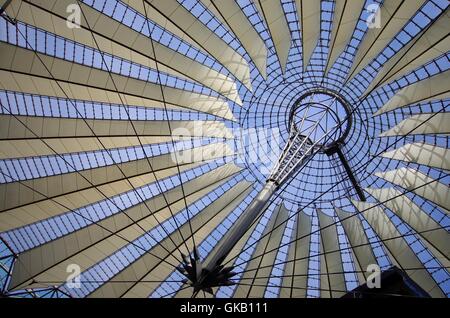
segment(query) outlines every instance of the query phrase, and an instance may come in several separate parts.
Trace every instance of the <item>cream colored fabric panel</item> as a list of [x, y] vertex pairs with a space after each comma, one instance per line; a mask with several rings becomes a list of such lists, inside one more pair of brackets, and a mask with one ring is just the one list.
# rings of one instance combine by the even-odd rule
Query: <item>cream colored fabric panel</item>
[[266, 78], [267, 49], [264, 42], [261, 38], [259, 34], [254, 28], [245, 15], [239, 6], [235, 1], [224, 0], [202, 0], [209, 10], [213, 10], [218, 12], [220, 17], [223, 17], [223, 22], [226, 23], [242, 44], [246, 51], [247, 51], [253, 62], [258, 69], [263, 78]]
[[392, 211], [397, 215], [417, 232], [419, 232], [421, 237], [429, 242], [436, 249], [439, 254], [437, 256], [442, 259], [441, 255], [445, 257], [447, 260], [444, 266], [450, 266], [449, 258], [450, 256], [450, 235], [440, 224], [435, 221], [410, 199], [397, 190], [393, 188], [373, 189], [372, 188], [364, 189], [380, 202], [384, 202], [383, 205]]
[[[128, 105], [160, 108], [164, 108], [164, 103], [148, 99], [133, 95], [122, 93], [119, 95], [114, 91], [102, 89], [58, 81], [58, 82], [51, 79], [47, 79], [27, 74], [22, 74], [0, 70], [0, 88], [4, 90], [39, 95], [55, 97], [74, 100], [90, 101], [100, 103], [123, 104]], [[166, 103], [167, 109], [182, 110], [186, 110], [184, 108]]]
[[[74, 192], [24, 205], [0, 212], [0, 231], [6, 231], [24, 226], [69, 212], [96, 202], [101, 201], [116, 195], [127, 192], [139, 187], [155, 182], [155, 174], [158, 180], [177, 174], [178, 170], [176, 166], [153, 173], [147, 173], [137, 176], [108, 183]], [[195, 168], [201, 164], [199, 163], [180, 166], [180, 172]]]
[[[175, 167], [176, 163], [171, 154], [164, 154], [164, 155], [122, 163], [117, 165], [113, 165], [80, 171], [12, 183], [0, 184], [0, 212], [13, 208], [74, 192], [86, 189], [131, 177], [137, 176], [154, 171]], [[233, 154], [232, 150], [222, 143], [217, 143], [197, 148], [195, 151], [195, 156], [190, 156], [183, 161], [178, 161], [178, 164], [186, 164], [220, 158], [224, 155], [229, 156]]]
[[430, 61], [444, 54], [450, 50], [450, 38], [448, 35], [448, 26], [450, 23], [450, 15], [447, 13], [441, 15], [437, 21], [433, 22], [430, 26], [420, 33], [406, 45], [402, 48], [384, 64], [382, 68], [367, 89], [364, 95], [369, 93], [374, 89], [386, 83], [399, 78], [420, 67]]
[[335, 3], [331, 33], [331, 37], [329, 47], [330, 49], [327, 62], [327, 67], [325, 73], [329, 71], [337, 59], [347, 46], [352, 36], [360, 16], [366, 0], [337, 0]]
[[357, 216], [353, 215], [342, 210], [336, 207], [336, 212], [339, 219], [343, 227], [351, 247], [352, 247], [352, 251], [355, 258], [355, 263], [357, 263], [359, 267], [362, 272], [362, 275], [358, 275], [360, 285], [366, 283], [366, 279], [368, 275], [366, 271], [368, 266], [372, 264], [378, 264], [372, 249], [361, 221]]
[[[103, 70], [93, 68], [33, 51], [2, 42], [0, 45], [0, 69], [4, 71], [9, 71], [17, 73], [27, 74], [38, 77], [37, 81], [43, 78], [49, 80], [54, 80], [65, 83], [91, 87], [112, 92], [116, 94], [122, 93], [160, 102], [168, 101], [169, 106], [173, 104], [185, 108], [212, 114], [226, 119], [235, 120], [226, 100], [216, 97], [214, 97], [186, 91], [180, 89], [164, 86], [133, 78], [108, 72]], [[1, 80], [2, 88], [5, 81]], [[24, 83], [17, 83], [20, 85], [27, 85]], [[124, 104], [128, 100], [123, 99]], [[164, 94], [162, 96], [161, 87]], [[58, 87], [57, 91], [61, 89]]]
[[395, 170], [384, 172], [379, 172], [375, 173], [376, 176], [382, 178], [407, 190], [412, 191], [416, 194], [440, 206], [445, 213], [450, 214], [450, 187], [414, 169], [402, 167], [402, 168]]
[[388, 1], [384, 1], [380, 9], [381, 27], [369, 29], [368, 30], [360, 44], [351, 69], [349, 73], [349, 79], [351, 79], [372, 61], [385, 48], [402, 29], [409, 19], [413, 17], [426, 1], [426, 0], [407, 1], [401, 0], [392, 0]]
[[248, 263], [241, 279], [246, 285], [238, 285], [234, 293], [233, 297], [242, 298], [263, 298], [265, 293], [266, 287], [268, 285], [272, 270], [275, 263], [278, 251], [287, 222], [286, 221], [289, 215], [289, 212], [282, 202], [280, 205], [276, 207], [269, 220], [262, 235], [262, 239], [259, 240], [252, 255], [252, 259]]
[[290, 242], [292, 242], [289, 246], [288, 256], [283, 275], [287, 275], [283, 278], [280, 292], [280, 297], [285, 298], [306, 298], [307, 292], [307, 287], [310, 250], [310, 246], [312, 223], [312, 217], [300, 211], [298, 214], [291, 237]]
[[395, 150], [383, 153], [381, 156], [386, 158], [390, 158], [403, 161], [416, 163], [428, 166], [446, 170], [450, 170], [450, 150], [445, 148], [440, 147], [433, 145], [422, 143], [410, 143], [412, 144], [407, 144]]
[[[180, 256], [174, 253], [166, 257], [165, 262], [162, 262], [158, 265], [147, 275], [137, 284], [132, 287], [127, 293], [122, 296], [124, 298], [147, 298], [160, 286], [162, 282], [168, 280], [174, 269], [170, 264], [175, 264], [179, 263]], [[165, 296], [164, 293], [169, 297], [173, 297], [174, 293], [169, 291], [165, 292], [161, 292], [161, 296]], [[185, 289], [188, 293], [188, 297], [192, 297], [192, 289], [190, 288]], [[184, 288], [187, 285], [183, 285]]]
[[[346, 287], [345, 278], [343, 273], [344, 271], [338, 237], [337, 227], [333, 218], [325, 214], [321, 210], [317, 210], [319, 221], [321, 240], [321, 253], [324, 253], [324, 257], [326, 268], [326, 272], [321, 272], [321, 278], [320, 289], [330, 289], [331, 293], [330, 298], [336, 298], [341, 297], [344, 293], [339, 291], [345, 291]], [[329, 284], [328, 286], [323, 280], [324, 276], [328, 276]]]
[[270, 238], [267, 244], [265, 252], [267, 251], [271, 251], [263, 255], [260, 261], [259, 267], [262, 267], [255, 272], [254, 271], [255, 276], [254, 285], [249, 294], [249, 298], [263, 298], [265, 293], [266, 288], [261, 286], [265, 286], [269, 285], [269, 278], [271, 275], [274, 264], [277, 262], [276, 258], [278, 253], [278, 249], [281, 244], [284, 232], [286, 228], [287, 222], [289, 216], [289, 212], [283, 204], [281, 204], [274, 224], [274, 228], [278, 226], [270, 235]]
[[414, 115], [404, 120], [392, 128], [387, 131], [380, 134], [380, 137], [395, 136], [399, 136], [419, 134], [450, 134], [450, 113], [441, 113], [433, 114], [435, 113], [428, 114], [424, 113], [422, 114]]
[[[363, 215], [381, 240], [384, 240], [384, 245], [395, 258], [400, 267], [408, 269], [420, 268], [416, 270], [408, 270], [408, 276], [433, 297], [444, 297], [442, 292], [431, 276], [423, 266], [421, 262], [405, 240], [401, 235], [393, 223], [380, 206], [377, 206], [373, 203], [354, 201], [352, 202], [358, 210], [362, 212]], [[396, 239], [389, 239], [394, 237], [400, 237]]]
[[[329, 288], [330, 281], [328, 275], [326, 275], [327, 271], [327, 269], [325, 255], [321, 254], [320, 257], [320, 277], [319, 275], [320, 283], [318, 289], [315, 286], [310, 289], [315, 290], [317, 289], [318, 293], [319, 291], [320, 298], [331, 298], [331, 294], [330, 287]], [[322, 245], [321, 244], [321, 249], [323, 249]]]
[[181, 136], [188, 137], [206, 137], [233, 138], [231, 131], [227, 129], [224, 123], [219, 121], [206, 121], [178, 120], [170, 121], [170, 128], [167, 120], [118, 120], [84, 119], [46, 117], [0, 115], [0, 140], [7, 139], [24, 139], [43, 138], [66, 137], [103, 137], [126, 136], [142, 138], [148, 136], [173, 136], [177, 138]]
[[[243, 181], [231, 189], [197, 214], [191, 221], [192, 230], [195, 236], [195, 242], [202, 242], [211, 232], [216, 227], [227, 217], [230, 212], [234, 210], [251, 191], [251, 183]], [[103, 285], [88, 296], [91, 297], [120, 297], [126, 294], [130, 289], [136, 285], [157, 266], [161, 263], [161, 260], [152, 255], [146, 253], [111, 279], [111, 281]], [[163, 259], [172, 254], [179, 255], [178, 247], [187, 255], [193, 248], [192, 243], [190, 225], [187, 223], [180, 227], [180, 231], [174, 231], [171, 235], [172, 240], [166, 239], [162, 241], [156, 246], [151, 249], [151, 252]], [[114, 283], [114, 281], [129, 281], [138, 283]], [[188, 247], [189, 251], [184, 250]], [[182, 233], [183, 237], [181, 237], [180, 232]]]
[[376, 116], [399, 108], [417, 103], [421, 103], [429, 101], [445, 99], [450, 97], [450, 91], [448, 87], [448, 83], [450, 80], [450, 70], [446, 71], [414, 83], [401, 89], [381, 108], [373, 115]]
[[[143, 231], [149, 231], [160, 223], [170, 218], [172, 214], [185, 208], [182, 188], [179, 186], [164, 193], [149, 199], [128, 209], [123, 213], [117, 213], [98, 222], [99, 226], [93, 224], [23, 253], [19, 257], [22, 265], [15, 267], [10, 287], [19, 289], [32, 284], [31, 279], [35, 278], [36, 281], [64, 281], [66, 276], [65, 269], [68, 264], [75, 263], [85, 270], [107, 256], [113, 253], [118, 249], [142, 235]], [[217, 182], [221, 183], [234, 174], [239, 172], [240, 168], [233, 165], [227, 165], [216, 169], [191, 181], [186, 182], [183, 186], [188, 205], [192, 203], [212, 190]], [[167, 208], [167, 203], [171, 205], [171, 209]], [[47, 255], [43, 259], [42, 255]]]
[[261, 15], [263, 16], [266, 23], [273, 42], [275, 47], [276, 52], [283, 74], [285, 71], [286, 65], [289, 52], [291, 45], [291, 33], [288, 26], [285, 15], [282, 5], [280, 1], [266, 0], [258, 0]]
[[300, 23], [300, 28], [302, 44], [303, 69], [305, 72], [310, 60], [312, 55], [317, 45], [320, 36], [321, 24], [321, 1], [300, 0], [296, 0], [296, 5], [299, 23]]
[[[235, 51], [225, 42], [213, 32], [209, 30], [206, 26], [187, 10], [175, 0], [146, 0], [147, 3], [155, 9], [167, 19], [171, 21], [177, 28], [188, 36], [206, 51], [214, 57], [223, 65], [240, 81], [251, 90], [250, 73], [249, 65], [242, 56]], [[148, 13], [151, 20], [154, 17]], [[142, 4], [139, 6], [142, 8]]]
[[[113, 55], [151, 68], [156, 70], [156, 65], [151, 40], [144, 35], [107, 16], [87, 5], [79, 3], [82, 13], [82, 19], [81, 28], [67, 28], [66, 23], [66, 9], [68, 5], [73, 3], [73, 0], [53, 0], [49, 1], [33, 0], [31, 4], [18, 0], [13, 2], [7, 11], [12, 16], [17, 16], [18, 20], [76, 42]], [[232, 79], [193, 60], [157, 42], [153, 42], [157, 59], [160, 63], [158, 67], [160, 71], [186, 79], [192, 79], [218, 92], [241, 105], [242, 103], [238, 95], [236, 85]], [[108, 32], [104, 32], [105, 24], [109, 28]], [[84, 17], [88, 18], [87, 22]]]
[[[67, 137], [63, 138], [37, 139], [0, 140], [0, 159], [5, 159], [29, 157], [54, 155], [55, 153], [62, 154], [93, 151], [105, 149], [110, 149], [123, 148], [144, 145], [166, 143], [170, 143], [173, 139], [169, 136], [152, 136], [134, 137], [130, 136], [124, 137], [83, 137], [73, 138]], [[173, 141], [188, 140], [188, 137], [180, 137], [174, 136]]]

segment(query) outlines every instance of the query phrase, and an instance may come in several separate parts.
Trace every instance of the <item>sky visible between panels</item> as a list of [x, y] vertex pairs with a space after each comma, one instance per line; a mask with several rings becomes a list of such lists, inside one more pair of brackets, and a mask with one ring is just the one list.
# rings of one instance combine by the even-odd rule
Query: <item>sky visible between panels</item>
[[[292, 41], [284, 74], [277, 56], [274, 44], [267, 26], [251, 0], [237, 0], [238, 4], [268, 48], [267, 79], [263, 78], [243, 46], [228, 28], [198, 1], [192, 0], [177, 1], [249, 62], [252, 92], [212, 56], [192, 46], [117, 0], [85, 0], [80, 1], [164, 45], [234, 80], [242, 102], [242, 106], [200, 83], [156, 70], [66, 39], [21, 22], [14, 25], [4, 18], [0, 18], [0, 41], [75, 63], [127, 77], [226, 100], [236, 120], [190, 109], [166, 109], [85, 101], [0, 90], [1, 115], [9, 115], [80, 119], [102, 119], [146, 121], [220, 121], [236, 134], [230, 139], [215, 137], [193, 137], [175, 144], [170, 141], [112, 149], [16, 158], [0, 159], [0, 183], [4, 184], [108, 166], [167, 154], [176, 149], [190, 149], [227, 141], [237, 155], [208, 161], [173, 175], [63, 214], [3, 233], [1, 237], [15, 253], [19, 253], [88, 226], [214, 170], [230, 162], [235, 162], [244, 169], [148, 232], [143, 234], [83, 273], [82, 288], [76, 290], [61, 286], [56, 296], [85, 297], [172, 233], [241, 181], [257, 181], [247, 197], [197, 245], [203, 260], [257, 194], [277, 158], [264, 155], [264, 150], [277, 153], [282, 151], [289, 135], [288, 123], [290, 111], [297, 99], [305, 92], [317, 88], [337, 91], [348, 100], [355, 111], [344, 151], [363, 188], [370, 187], [384, 188], [388, 182], [374, 176], [375, 172], [410, 167], [449, 185], [450, 179], [441, 169], [379, 157], [380, 153], [414, 142], [423, 142], [449, 148], [448, 136], [439, 135], [410, 135], [405, 138], [393, 137], [378, 139], [378, 135], [414, 114], [437, 112], [448, 109], [448, 100], [411, 105], [376, 117], [371, 116], [401, 88], [431, 76], [448, 70], [450, 66], [448, 53], [373, 92], [364, 100], [359, 99], [386, 60], [397, 52], [447, 8], [447, 0], [429, 0], [412, 18], [403, 29], [375, 59], [350, 81], [346, 80], [359, 45], [366, 31], [367, 12], [363, 11], [349, 44], [325, 76], [334, 8], [334, 1], [323, 0], [321, 4], [320, 37], [308, 65], [303, 65], [301, 29], [294, 1], [281, 0]], [[242, 272], [277, 205], [283, 202], [291, 213], [276, 259], [265, 293], [267, 297], [278, 297], [296, 214], [300, 210], [313, 217], [313, 232], [318, 229], [317, 208], [336, 219], [333, 208], [338, 207], [350, 212], [356, 211], [350, 200], [356, 195], [341, 166], [324, 154], [317, 154], [297, 176], [281, 189], [252, 232], [241, 253], [234, 262]], [[425, 266], [448, 296], [450, 292], [450, 275], [446, 269], [436, 269], [440, 264], [424, 246], [411, 228], [388, 210], [388, 215]], [[320, 297], [319, 233], [314, 233], [311, 238], [307, 293], [309, 297]], [[342, 226], [338, 223], [339, 244], [344, 265], [346, 286], [349, 291], [358, 285], [354, 263]], [[182, 276], [175, 270], [162, 282], [148, 297], [173, 297], [182, 287]], [[442, 226], [448, 228], [450, 220], [436, 205], [408, 192], [407, 196]], [[358, 216], [362, 221], [380, 266], [385, 269], [392, 265], [374, 231], [362, 217]], [[236, 285], [218, 289], [217, 297], [232, 297]], [[255, 139], [241, 139], [239, 129], [260, 131]], [[255, 163], [248, 160], [260, 149]], [[281, 142], [272, 143], [275, 131]], [[364, 6], [381, 2], [368, 0]], [[2, 279], [7, 280], [7, 270]]]

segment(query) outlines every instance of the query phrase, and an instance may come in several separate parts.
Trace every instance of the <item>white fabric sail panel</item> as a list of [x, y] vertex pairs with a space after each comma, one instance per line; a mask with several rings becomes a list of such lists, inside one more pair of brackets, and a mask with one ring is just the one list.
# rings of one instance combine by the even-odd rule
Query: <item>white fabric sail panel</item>
[[289, 215], [289, 212], [283, 204], [281, 204], [274, 224], [273, 231], [270, 235], [270, 238], [265, 249], [265, 253], [262, 257], [259, 264], [259, 268], [256, 272], [252, 272], [255, 274], [254, 285], [249, 292], [248, 297], [253, 298], [263, 298], [266, 290], [265, 286], [269, 286], [269, 281], [273, 268], [277, 261], [278, 248], [281, 244], [286, 227]]
[[426, 113], [414, 115], [404, 120], [389, 130], [384, 132], [379, 135], [380, 137], [399, 136], [409, 135], [424, 134], [450, 134], [450, 113], [444, 113]]
[[124, 136], [137, 137], [173, 136], [174, 138], [185, 137], [211, 137], [232, 139], [233, 135], [223, 122], [217, 121], [202, 121], [176, 120], [170, 121], [170, 126], [167, 120], [124, 120], [61, 118], [53, 117], [24, 116], [0, 115], [0, 140], [15, 139], [23, 139], [77, 137], [107, 137]]
[[329, 50], [325, 74], [329, 71], [340, 55], [344, 50], [350, 41], [366, 1], [364, 0], [336, 0], [334, 9]]
[[62, 154], [82, 152], [87, 152], [105, 149], [113, 149], [130, 147], [144, 145], [167, 143], [190, 139], [189, 137], [165, 136], [149, 136], [135, 137], [131, 136], [123, 137], [118, 136], [114, 137], [71, 137], [39, 139], [35, 138], [31, 139], [0, 140], [0, 159], [22, 158], [27, 157], [55, 155], [55, 153]]
[[90, 169], [62, 174], [10, 183], [0, 184], [0, 212], [13, 208], [48, 199], [52, 199], [63, 195], [98, 186], [136, 176], [173, 167], [177, 164], [182, 165], [198, 162], [206, 162], [210, 160], [231, 156], [234, 152], [226, 144], [220, 143], [217, 143], [199, 147], [195, 149], [194, 155], [185, 158], [177, 162], [171, 154], [166, 154], [137, 160]]
[[[175, 167], [169, 168], [150, 173], [146, 173], [141, 175], [99, 185], [74, 192], [65, 194], [47, 199], [43, 199], [39, 201], [2, 211], [0, 214], [0, 231], [6, 231], [18, 228], [72, 211], [80, 208], [132, 190], [145, 185], [170, 176], [176, 175], [179, 170]], [[181, 172], [197, 167], [201, 164], [199, 163], [178, 166]]]
[[336, 208], [335, 210], [347, 237], [354, 257], [358, 266], [363, 273], [358, 273], [358, 276], [360, 285], [364, 284], [369, 274], [366, 271], [369, 265], [378, 263], [375, 256], [361, 221], [358, 217], [342, 210], [343, 209]]
[[445, 99], [450, 97], [450, 91], [448, 88], [448, 83], [450, 80], [450, 70], [446, 71], [414, 83], [401, 89], [383, 106], [373, 115], [376, 116], [406, 106], [418, 103], [422, 103], [435, 100]]
[[285, 72], [286, 65], [289, 52], [291, 45], [291, 32], [290, 32], [282, 5], [280, 1], [262, 0], [258, 0], [260, 12], [263, 17], [265, 21], [274, 44], [276, 53], [283, 73]]
[[382, 67], [363, 95], [366, 95], [378, 87], [401, 77], [420, 67], [430, 61], [444, 54], [450, 50], [450, 38], [448, 34], [448, 26], [450, 23], [450, 15], [444, 12], [436, 21], [432, 22], [430, 26], [414, 37], [408, 44], [403, 47], [388, 60]]
[[[235, 51], [225, 42], [207, 27], [192, 14], [175, 0], [146, 0], [147, 3], [162, 15], [180, 30], [194, 41], [207, 52], [216, 59], [223, 65], [242, 83], [251, 90], [250, 70], [247, 62], [240, 54]], [[147, 12], [151, 20], [154, 16]], [[137, 1], [141, 3], [138, 7], [142, 7], [142, 1]]]
[[393, 188], [374, 189], [368, 188], [365, 190], [385, 206], [397, 215], [413, 229], [425, 240], [435, 248], [439, 254], [437, 256], [442, 259], [441, 255], [448, 259], [445, 266], [449, 265], [450, 250], [450, 235], [440, 224], [435, 221], [410, 199], [401, 192]]
[[298, 18], [300, 24], [299, 29], [300, 27], [302, 46], [303, 69], [305, 72], [310, 60], [312, 55], [318, 43], [320, 35], [321, 25], [321, 1], [299, 0], [295, 0], [296, 5]]
[[380, 28], [375, 27], [368, 30], [364, 36], [360, 44], [351, 69], [349, 72], [349, 80], [351, 79], [365, 67], [382, 52], [393, 39], [402, 29], [407, 22], [413, 17], [426, 1], [426, 0], [409, 1], [399, 0], [393, 0], [389, 1], [383, 1], [379, 12], [381, 21], [380, 22]]
[[[7, 11], [11, 16], [15, 16], [18, 20], [59, 36], [110, 54], [151, 68], [156, 69], [156, 59], [159, 63], [158, 70], [179, 77], [196, 81], [214, 90], [238, 104], [242, 105], [235, 83], [232, 79], [195, 61], [176, 51], [153, 40], [154, 55], [151, 40], [146, 36], [105, 15], [89, 6], [79, 2], [82, 12], [82, 21], [79, 28], [68, 28], [66, 24], [66, 7], [74, 1], [71, 0], [57, 0], [45, 1], [37, 0], [26, 2], [20, 0], [12, 2]], [[105, 25], [110, 29], [105, 33]]]
[[384, 179], [409, 191], [411, 191], [427, 200], [432, 202], [442, 208], [445, 213], [450, 214], [450, 187], [418, 171], [411, 168], [402, 167], [400, 169], [383, 172], [379, 172], [375, 173], [376, 176]]
[[373, 203], [356, 201], [352, 201], [355, 206], [362, 214], [376, 233], [390, 253], [401, 268], [415, 270], [408, 270], [407, 273], [410, 278], [433, 297], [445, 297], [437, 284], [405, 240], [382, 208]]
[[[166, 100], [168, 109], [172, 105], [211, 114], [231, 120], [235, 120], [226, 100], [216, 97], [190, 92], [175, 88], [161, 85], [117, 74], [64, 60], [6, 43], [0, 43], [0, 70], [23, 74], [27, 74], [36, 78], [36, 80], [44, 79], [51, 80], [54, 85], [54, 81], [105, 90], [115, 93], [116, 95], [125, 94], [139, 97], [160, 102], [154, 107], [164, 108], [164, 103]], [[2, 80], [0, 84], [2, 88], [10, 86], [12, 84], [4, 84], [6, 80]], [[129, 102], [124, 98], [120, 99], [120, 104]], [[26, 87], [26, 83], [17, 83], [17, 85]], [[58, 90], [62, 90], [58, 86]], [[14, 80], [19, 79], [15, 77]]]
[[[128, 290], [127, 293], [122, 296], [122, 298], [148, 298], [164, 281], [168, 280], [174, 269], [168, 264], [175, 264], [179, 263], [179, 256], [174, 253], [167, 256], [164, 262], [162, 262], [158, 265], [137, 284]], [[192, 297], [192, 289], [187, 288], [182, 291], [187, 291], [186, 297]], [[172, 292], [165, 292], [169, 294], [168, 297], [175, 297]], [[187, 287], [187, 285], [183, 285], [183, 287]], [[160, 293], [164, 296], [164, 292]]]
[[266, 69], [267, 57], [267, 49], [264, 42], [261, 38], [259, 34], [254, 28], [247, 18], [238, 4], [234, 1], [212, 0], [201, 0], [209, 10], [217, 12], [219, 17], [222, 17], [223, 21], [237, 37], [259, 71], [263, 78], [267, 77]]
[[[48, 96], [73, 100], [88, 101], [121, 105], [122, 104], [128, 105], [160, 108], [164, 108], [164, 103], [139, 96], [122, 93], [120, 95], [115, 91], [91, 87], [43, 78], [27, 74], [23, 74], [7, 71], [0, 70], [0, 87], [2, 90], [18, 92], [37, 95]], [[185, 110], [184, 108], [166, 103], [167, 109], [181, 110]]]
[[[168, 6], [161, 10], [158, 3], [152, 1], [132, 0], [123, 0], [123, 2], [136, 11], [162, 27], [165, 32], [169, 32], [175, 35], [184, 42], [195, 48], [203, 53], [211, 55], [215, 58], [231, 72], [231, 74], [244, 84], [251, 90], [250, 71], [247, 62], [237, 53], [199, 21], [178, 3], [166, 1]], [[229, 98], [234, 101], [239, 105], [243, 105], [237, 92], [236, 83], [232, 79], [227, 76], [226, 83], [222, 83], [215, 78], [216, 74], [223, 75], [213, 70], [205, 75], [207, 75], [204, 80], [218, 85], [222, 86], [221, 90]], [[177, 5], [180, 11], [175, 15], [179, 16], [173, 20], [168, 14], [175, 10]], [[156, 55], [159, 61], [164, 51], [158, 52], [155, 46]], [[201, 33], [207, 37], [211, 36], [206, 41], [201, 34], [197, 34], [194, 32]], [[176, 61], [172, 59], [168, 59], [168, 65]], [[177, 67], [183, 67], [180, 60], [180, 64], [176, 63]], [[231, 90], [225, 89], [232, 83]], [[187, 30], [192, 27], [192, 31]], [[149, 48], [144, 47], [145, 51]], [[223, 53], [220, 49], [224, 49]]]
[[[89, 297], [123, 297], [136, 285], [157, 266], [163, 261], [153, 255], [156, 255], [163, 259], [170, 255], [179, 254], [178, 247], [188, 256], [193, 247], [191, 236], [192, 236], [190, 227], [187, 223], [180, 227], [180, 231], [175, 231], [171, 233], [172, 240], [166, 239], [151, 249], [152, 255], [148, 253], [144, 254], [102, 286], [89, 295]], [[227, 191], [223, 196], [222, 196], [209, 205], [194, 217], [191, 220], [192, 231], [195, 236], [195, 242], [202, 242], [245, 198], [251, 191], [251, 183], [244, 181]], [[129, 283], [120, 284], [114, 283], [118, 281], [128, 281]], [[189, 251], [185, 251], [186, 247]]]
[[280, 290], [280, 297], [285, 298], [306, 298], [307, 294], [308, 270], [309, 266], [310, 247], [312, 224], [312, 217], [301, 211], [298, 214], [292, 233], [288, 252], [288, 256], [283, 275], [284, 275]]
[[[321, 253], [320, 258], [320, 277], [319, 275], [320, 282], [319, 287], [310, 287], [310, 289], [314, 290], [319, 292], [320, 298], [332, 298], [331, 294], [330, 281], [329, 277], [327, 274], [328, 270], [327, 269], [325, 255]], [[323, 248], [321, 244], [321, 248], [323, 251]], [[340, 292], [337, 290], [335, 290], [335, 292]]]
[[448, 149], [437, 146], [418, 142], [416, 143], [407, 144], [397, 149], [381, 154], [382, 157], [387, 158], [420, 164], [432, 167], [446, 170], [450, 170], [450, 150]]
[[241, 278], [245, 285], [238, 285], [234, 293], [233, 297], [242, 298], [263, 298], [265, 293], [266, 287], [269, 283], [269, 278], [275, 262], [278, 251], [289, 216], [289, 212], [282, 202], [280, 205], [276, 207], [264, 229], [262, 237], [257, 243], [251, 259], [247, 264], [245, 271]]
[[[184, 197], [188, 205], [206, 194], [218, 185], [225, 182], [230, 177], [241, 170], [233, 165], [227, 165], [216, 169], [184, 184], [183, 189], [179, 186], [175, 188], [148, 200], [144, 203], [138, 204], [128, 209], [123, 213], [118, 213], [93, 224], [20, 254], [20, 261], [22, 265], [15, 268], [12, 275], [11, 288], [19, 289], [33, 284], [32, 280], [45, 282], [51, 280], [64, 281], [65, 269], [68, 264], [75, 263], [81, 266], [83, 271], [143, 234], [143, 231], [149, 231], [165, 220], [171, 218], [173, 213], [177, 213], [185, 208]], [[46, 255], [45, 259], [41, 255]]]
[[[321, 295], [323, 290], [330, 290], [330, 298], [337, 298], [342, 296], [346, 290], [346, 286], [343, 266], [338, 237], [337, 227], [333, 218], [325, 214], [320, 210], [318, 208], [317, 212], [319, 220], [321, 243], [321, 253], [325, 262], [326, 273], [321, 271], [320, 280]], [[322, 280], [327, 276], [327, 281]]]

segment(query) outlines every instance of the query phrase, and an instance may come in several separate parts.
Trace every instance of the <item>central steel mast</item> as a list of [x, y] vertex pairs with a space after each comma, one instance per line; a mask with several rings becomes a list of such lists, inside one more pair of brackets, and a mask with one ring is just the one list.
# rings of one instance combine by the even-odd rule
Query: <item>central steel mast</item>
[[[201, 290], [213, 294], [212, 287], [231, 285], [234, 283], [229, 279], [235, 274], [232, 271], [233, 267], [224, 267], [223, 262], [237, 243], [251, 226], [254, 221], [263, 213], [269, 204], [273, 195], [282, 184], [292, 176], [308, 162], [310, 158], [320, 151], [325, 149], [323, 140], [329, 135], [333, 134], [340, 125], [337, 125], [328, 130], [319, 138], [315, 141], [311, 140], [311, 136], [317, 136], [316, 132], [321, 121], [326, 117], [328, 105], [321, 105], [323, 108], [321, 118], [316, 121], [313, 126], [302, 130], [310, 108], [313, 103], [310, 102], [299, 124], [292, 120], [290, 126], [290, 135], [281, 155], [262, 189], [225, 235], [210, 253], [205, 260], [201, 263], [198, 251], [194, 248], [193, 256], [189, 257], [183, 255], [184, 260], [182, 264], [178, 269], [181, 273], [187, 277], [186, 283], [189, 283], [194, 289], [194, 296]], [[336, 99], [335, 97], [332, 104]]]

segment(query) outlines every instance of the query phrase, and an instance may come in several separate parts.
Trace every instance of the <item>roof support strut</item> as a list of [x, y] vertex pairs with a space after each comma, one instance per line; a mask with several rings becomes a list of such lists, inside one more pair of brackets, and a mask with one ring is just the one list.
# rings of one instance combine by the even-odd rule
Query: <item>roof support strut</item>
[[226, 234], [219, 244], [215, 247], [202, 264], [196, 250], [192, 253], [194, 257], [189, 258], [184, 255], [184, 261], [179, 271], [187, 276], [188, 281], [194, 289], [194, 296], [201, 290], [212, 294], [212, 287], [224, 286], [234, 284], [229, 279], [235, 275], [232, 271], [233, 267], [224, 267], [222, 263], [240, 239], [247, 231], [255, 220], [263, 213], [268, 206], [271, 198], [281, 184], [307, 163], [309, 160], [318, 150], [317, 142], [313, 143], [310, 139], [297, 131], [293, 125], [289, 140], [278, 162], [263, 188]]

